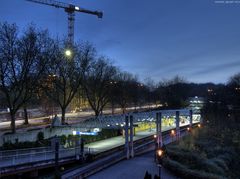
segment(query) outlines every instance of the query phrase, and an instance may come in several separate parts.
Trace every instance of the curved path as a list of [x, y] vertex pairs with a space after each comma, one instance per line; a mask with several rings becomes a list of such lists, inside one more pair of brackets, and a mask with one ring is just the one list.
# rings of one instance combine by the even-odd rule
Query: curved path
[[[93, 175], [88, 178], [90, 179], [139, 179], [143, 179], [146, 171], [151, 174], [153, 179], [155, 174], [158, 175], [159, 170], [155, 162], [154, 161], [154, 150], [150, 152], [145, 154], [131, 159], [129, 160], [124, 160], [108, 168], [103, 170], [100, 172]], [[165, 169], [163, 167], [161, 177], [164, 179], [177, 179], [177, 177], [173, 175]]]

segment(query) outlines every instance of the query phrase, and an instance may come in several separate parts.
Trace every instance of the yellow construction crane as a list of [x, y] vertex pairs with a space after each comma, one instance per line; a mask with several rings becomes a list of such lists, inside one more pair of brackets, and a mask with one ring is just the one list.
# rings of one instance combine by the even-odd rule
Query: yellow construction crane
[[88, 10], [72, 4], [68, 4], [66, 3], [60, 2], [53, 0], [25, 0], [28, 1], [41, 4], [52, 6], [58, 8], [63, 8], [68, 15], [68, 40], [69, 46], [72, 46], [74, 42], [74, 28], [75, 12], [80, 12], [89, 14], [94, 15], [95, 15], [99, 18], [102, 18], [103, 14], [102, 12], [98, 11], [94, 11]]

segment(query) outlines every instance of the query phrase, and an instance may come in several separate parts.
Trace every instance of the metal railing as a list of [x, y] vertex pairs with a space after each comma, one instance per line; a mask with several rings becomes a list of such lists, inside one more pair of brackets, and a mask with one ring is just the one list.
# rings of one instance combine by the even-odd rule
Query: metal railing
[[[15, 150], [1, 151], [0, 156], [0, 168], [19, 165], [32, 163], [37, 162], [42, 162], [52, 160], [54, 160], [55, 156], [55, 150], [54, 150], [50, 147], [43, 147], [39, 148], [23, 149]], [[73, 157], [80, 153], [80, 147], [76, 147], [74, 148], [60, 148], [59, 151], [59, 159], [65, 159], [63, 158]], [[87, 152], [88, 150], [88, 148], [84, 148], [84, 151]]]

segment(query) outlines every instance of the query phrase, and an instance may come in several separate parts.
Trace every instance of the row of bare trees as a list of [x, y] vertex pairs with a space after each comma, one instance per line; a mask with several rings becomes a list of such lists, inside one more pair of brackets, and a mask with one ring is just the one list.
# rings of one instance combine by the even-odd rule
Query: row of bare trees
[[[176, 77], [170, 80], [161, 81], [159, 84], [155, 84], [152, 79], [147, 79], [144, 84], [139, 82], [138, 78], [130, 73], [122, 71], [112, 64], [110, 59], [104, 56], [99, 56], [93, 46], [88, 43], [78, 43], [71, 47], [71, 54], [66, 56], [65, 51], [68, 46], [64, 40], [60, 41], [52, 38], [46, 30], [40, 30], [31, 24], [25, 31], [21, 32], [15, 24], [2, 23], [0, 26], [0, 94], [1, 104], [3, 104], [10, 110], [12, 132], [16, 131], [15, 126], [16, 114], [19, 109], [23, 109], [25, 113], [25, 123], [28, 124], [27, 108], [33, 106], [40, 106], [42, 101], [56, 105], [61, 109], [62, 117], [62, 123], [65, 124], [65, 114], [73, 99], [77, 97], [83, 97], [87, 99], [88, 103], [97, 116], [102, 114], [104, 108], [111, 106], [114, 113], [114, 107], [121, 107], [123, 114], [129, 106], [140, 106], [149, 103], [153, 104], [161, 102], [165, 107], [174, 108], [185, 107], [187, 98], [195, 95], [208, 97], [208, 89], [211, 88], [221, 89], [223, 93], [220, 97], [226, 95], [228, 98], [227, 103], [235, 103], [239, 105], [240, 93], [239, 74], [231, 78], [228, 85], [200, 84], [189, 83], [182, 78]], [[216, 98], [217, 94], [211, 96]]]
[[51, 39], [46, 31], [40, 31], [32, 26], [27, 29], [20, 36], [17, 26], [14, 24], [9, 24], [5, 23], [0, 25], [0, 89], [4, 97], [4, 101], [8, 107], [10, 111], [11, 119], [11, 127], [13, 132], [15, 132], [15, 117], [16, 113], [20, 108], [25, 106], [31, 98], [33, 93], [36, 89], [35, 86], [37, 86], [38, 80], [42, 75], [51, 56], [51, 48], [52, 44]]
[[49, 103], [53, 102], [56, 105], [60, 107], [62, 114], [62, 123], [65, 124], [65, 114], [68, 107], [79, 90], [83, 90], [83, 94], [87, 99], [96, 116], [101, 115], [105, 106], [109, 104], [121, 106], [124, 113], [128, 103], [138, 105], [139, 101], [143, 100], [143, 96], [140, 97], [139, 89], [143, 91], [144, 86], [138, 82], [137, 78], [127, 72], [123, 72], [113, 65], [110, 60], [106, 57], [98, 55], [94, 47], [88, 43], [78, 43], [71, 47], [71, 54], [67, 56], [65, 52], [67, 45], [64, 40], [60, 41], [52, 38], [46, 30], [40, 30], [31, 24], [25, 31], [21, 32], [15, 24], [2, 23], [0, 26], [0, 91], [2, 102], [10, 109], [11, 123], [11, 127], [13, 134], [16, 130], [15, 127], [16, 114], [19, 109], [24, 109], [25, 115], [25, 123], [28, 124], [27, 108], [34, 104], [38, 103], [43, 99]]

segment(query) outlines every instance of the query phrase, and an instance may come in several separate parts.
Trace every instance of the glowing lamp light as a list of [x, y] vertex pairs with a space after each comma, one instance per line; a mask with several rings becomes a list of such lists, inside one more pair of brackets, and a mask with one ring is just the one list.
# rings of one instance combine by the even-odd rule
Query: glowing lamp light
[[156, 134], [152, 137], [157, 138], [157, 135]]
[[190, 131], [190, 127], [187, 127], [187, 131]]
[[76, 131], [72, 131], [73, 135], [76, 135], [78, 133]]
[[198, 124], [198, 128], [201, 128], [201, 124]]
[[67, 49], [65, 52], [65, 55], [68, 57], [70, 57], [72, 54], [71, 50]]
[[163, 150], [159, 149], [157, 152], [157, 153], [160, 158], [163, 154]]
[[175, 131], [173, 130], [171, 130], [171, 135], [175, 135]]

